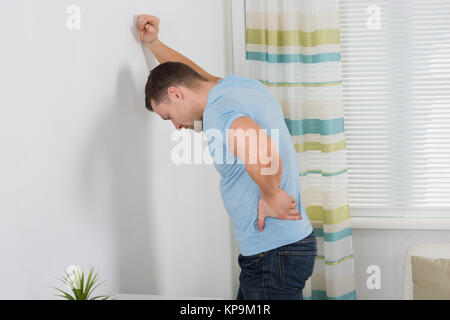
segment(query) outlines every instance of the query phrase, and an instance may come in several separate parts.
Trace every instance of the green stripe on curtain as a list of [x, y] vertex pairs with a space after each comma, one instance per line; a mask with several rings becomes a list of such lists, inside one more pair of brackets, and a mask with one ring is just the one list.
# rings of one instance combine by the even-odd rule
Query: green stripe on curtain
[[302, 153], [308, 151], [320, 151], [324, 153], [328, 153], [346, 149], [346, 145], [344, 140], [339, 142], [327, 144], [323, 144], [319, 142], [307, 142], [300, 144], [294, 144], [297, 153]]
[[299, 119], [301, 120], [284, 119], [291, 135], [294, 136], [309, 134], [331, 135], [344, 132], [344, 120], [343, 116], [338, 118], [325, 120], [317, 119]]
[[325, 177], [328, 176], [334, 176], [342, 174], [347, 173], [347, 169], [343, 169], [335, 172], [324, 172], [320, 170], [308, 170], [305, 172], [303, 172], [299, 173], [299, 176], [305, 176], [309, 174], [320, 174]]
[[252, 44], [275, 46], [293, 46], [314, 47], [319, 45], [340, 44], [340, 34], [339, 29], [330, 29], [318, 30], [311, 32], [306, 32], [299, 30], [281, 30], [253, 29], [247, 29], [247, 43]]
[[329, 260], [324, 261], [326, 265], [330, 265], [329, 266], [333, 265], [337, 265], [341, 263], [346, 261], [351, 260], [353, 259], [353, 255], [351, 255], [343, 257], [338, 260], [334, 261], [327, 261]]
[[354, 290], [338, 297], [328, 297], [325, 290], [312, 290], [312, 296], [303, 298], [306, 300], [356, 300], [356, 290]]
[[349, 260], [353, 260], [353, 255], [346, 256], [340, 259], [335, 261], [331, 261], [325, 260], [324, 259], [324, 256], [320, 255], [322, 256], [317, 255], [319, 256], [316, 256], [316, 260], [323, 260], [325, 265], [330, 266], [334, 266], [339, 265], [339, 264]]
[[325, 265], [332, 266], [334, 266], [339, 265], [339, 264], [349, 260], [353, 260], [354, 258], [353, 254], [351, 254], [351, 255], [343, 257], [341, 259], [334, 261], [330, 261], [323, 259], [326, 258], [322, 255], [318, 255], [316, 256], [316, 260], [323, 260]]
[[270, 82], [262, 80], [258, 80], [262, 83], [267, 86], [272, 87], [295, 87], [299, 86], [312, 87], [317, 87], [335, 85], [342, 85], [342, 81], [319, 82], [292, 82], [294, 83], [286, 82]]
[[309, 64], [327, 62], [332, 62], [341, 61], [341, 54], [337, 52], [325, 53], [311, 55], [297, 54], [270, 54], [266, 52], [258, 52], [246, 51], [246, 59], [249, 60], [262, 61], [272, 63], [302, 63]]
[[317, 237], [323, 237], [325, 241], [337, 241], [352, 235], [352, 229], [349, 227], [333, 233], [323, 231], [323, 228], [315, 228], [313, 229], [316, 236]]
[[324, 209], [323, 206], [307, 206], [305, 209], [307, 213], [310, 220], [318, 220], [323, 221], [324, 224], [337, 224], [350, 219], [349, 205], [346, 205], [339, 208], [333, 209]]

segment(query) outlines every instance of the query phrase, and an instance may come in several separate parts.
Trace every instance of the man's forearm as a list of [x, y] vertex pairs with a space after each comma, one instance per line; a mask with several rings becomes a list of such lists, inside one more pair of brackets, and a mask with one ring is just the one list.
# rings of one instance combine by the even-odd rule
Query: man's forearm
[[[296, 220], [301, 219], [299, 212], [295, 207], [298, 205], [297, 201], [284, 190], [280, 187], [283, 169], [283, 163], [276, 144], [261, 126], [248, 116], [242, 116], [235, 119], [231, 125], [227, 135], [229, 148], [232, 153], [243, 162], [248, 173], [251, 178], [259, 187], [261, 196], [258, 202], [258, 230], [262, 232], [265, 217], [272, 217], [290, 220]], [[247, 137], [249, 142], [246, 143]]]
[[258, 186], [260, 190], [261, 196], [264, 198], [269, 197], [277, 192], [280, 188], [283, 167], [281, 158], [282, 157], [278, 156], [278, 164], [273, 161], [270, 161], [269, 164], [264, 164], [259, 163], [255, 164], [246, 164], [245, 166], [247, 171], [250, 176]]
[[216, 81], [220, 79], [219, 77], [215, 77], [208, 73], [203, 69], [192, 61], [183, 55], [167, 46], [159, 40], [154, 41], [145, 45], [151, 50], [156, 59], [161, 63], [170, 62], [168, 61], [176, 62], [180, 62], [185, 64], [189, 66], [193, 69], [198, 73], [209, 80]]
[[283, 166], [281, 158], [276, 145], [269, 135], [252, 119], [246, 116], [243, 116], [236, 119], [232, 124], [228, 133], [228, 140], [230, 149], [234, 155], [244, 162], [245, 168], [250, 176], [260, 188], [261, 196], [265, 197], [269, 197], [279, 191], [280, 187]]

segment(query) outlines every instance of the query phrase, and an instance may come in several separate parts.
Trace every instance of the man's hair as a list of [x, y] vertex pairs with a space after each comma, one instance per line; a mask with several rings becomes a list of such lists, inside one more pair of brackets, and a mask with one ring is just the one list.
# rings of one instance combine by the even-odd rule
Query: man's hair
[[150, 111], [154, 111], [151, 104], [152, 99], [156, 105], [167, 100], [167, 89], [172, 86], [178, 86], [182, 85], [189, 88], [195, 88], [198, 80], [204, 81], [208, 81], [208, 79], [202, 76], [186, 64], [178, 62], [167, 62], [162, 64], [161, 64], [152, 70], [148, 78], [145, 90], [145, 102], [146, 108]]

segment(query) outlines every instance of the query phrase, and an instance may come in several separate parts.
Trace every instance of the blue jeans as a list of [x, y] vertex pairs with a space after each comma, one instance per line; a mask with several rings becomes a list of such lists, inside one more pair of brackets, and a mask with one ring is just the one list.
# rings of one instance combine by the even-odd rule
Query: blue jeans
[[238, 263], [241, 268], [241, 272], [239, 277], [240, 283], [237, 300], [303, 300], [302, 291], [308, 278], [312, 275], [317, 254], [317, 243], [314, 230], [310, 235], [299, 241], [261, 253], [249, 256], [243, 256], [240, 254], [238, 258]]

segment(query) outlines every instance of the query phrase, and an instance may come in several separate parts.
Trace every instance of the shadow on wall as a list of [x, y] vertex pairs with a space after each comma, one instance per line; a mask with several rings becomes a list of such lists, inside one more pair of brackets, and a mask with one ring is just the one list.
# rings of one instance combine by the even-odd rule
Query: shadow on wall
[[148, 111], [145, 109], [143, 95], [144, 88], [136, 88], [130, 68], [126, 66], [122, 66], [118, 75], [117, 85], [111, 98], [111, 104], [103, 107], [107, 112], [97, 127], [97, 131], [93, 133], [91, 144], [88, 150], [83, 170], [87, 174], [83, 178], [86, 189], [84, 190], [88, 199], [96, 169], [107, 174], [108, 184], [107, 200], [111, 201], [109, 208], [109, 215], [111, 230], [111, 241], [113, 270], [117, 272], [113, 277], [117, 286], [114, 290], [122, 293], [151, 294], [159, 292], [158, 273], [156, 261], [156, 240], [152, 235], [152, 230], [157, 230], [152, 221], [150, 195], [154, 193], [150, 189], [149, 168], [153, 165], [148, 153], [151, 146], [149, 142]]

